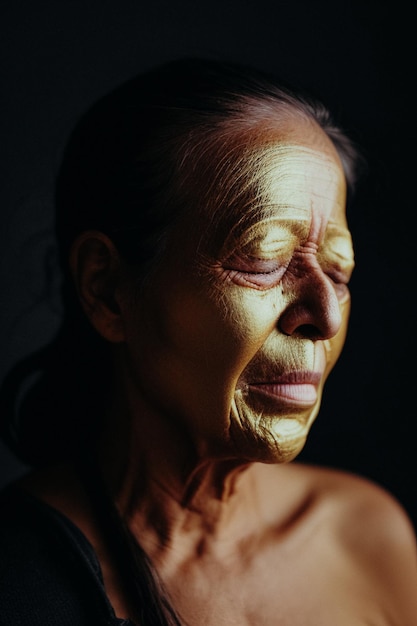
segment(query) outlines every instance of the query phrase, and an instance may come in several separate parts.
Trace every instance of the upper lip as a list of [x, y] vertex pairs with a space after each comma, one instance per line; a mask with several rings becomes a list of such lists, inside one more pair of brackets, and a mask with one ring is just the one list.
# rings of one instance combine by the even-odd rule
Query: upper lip
[[273, 376], [270, 378], [248, 382], [249, 385], [253, 385], [290, 384], [309, 384], [317, 386], [320, 383], [323, 373], [305, 370], [294, 370], [296, 371], [286, 372], [277, 376]]

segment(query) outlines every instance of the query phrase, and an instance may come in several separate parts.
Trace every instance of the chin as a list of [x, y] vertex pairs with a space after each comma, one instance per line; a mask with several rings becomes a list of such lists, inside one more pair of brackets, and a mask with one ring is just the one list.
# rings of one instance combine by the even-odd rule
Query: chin
[[320, 401], [316, 402], [315, 406], [303, 410], [295, 409], [283, 411], [281, 415], [269, 415], [257, 410], [247, 404], [244, 397], [237, 395], [230, 414], [230, 438], [236, 454], [249, 461], [256, 461], [264, 463], [288, 463], [297, 457], [304, 447], [312, 424], [319, 410]]
[[241, 398], [236, 398], [230, 414], [230, 438], [236, 454], [249, 461], [253, 461], [269, 463], [288, 463], [298, 456], [304, 447], [311, 426], [318, 412], [319, 403], [307, 410], [296, 409], [285, 411], [280, 415], [269, 415], [253, 409]]
[[230, 437], [233, 447], [236, 456], [249, 462], [276, 463], [288, 463], [297, 457], [303, 449], [306, 442], [308, 430], [306, 426], [302, 427], [295, 419], [288, 420], [280, 420], [280, 424], [274, 428], [268, 427], [268, 424], [254, 426], [249, 423], [244, 424], [239, 421], [233, 420], [231, 424]]
[[277, 442], [277, 450], [275, 456], [271, 462], [276, 463], [288, 463], [294, 460], [300, 453], [304, 447], [306, 441], [306, 437], [301, 438], [291, 439], [291, 438]]

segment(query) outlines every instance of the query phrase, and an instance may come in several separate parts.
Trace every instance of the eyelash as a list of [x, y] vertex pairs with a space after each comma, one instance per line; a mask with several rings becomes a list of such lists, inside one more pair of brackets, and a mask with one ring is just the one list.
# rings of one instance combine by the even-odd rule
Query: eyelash
[[[230, 281], [234, 281], [243, 286], [265, 291], [277, 285], [283, 276], [287, 268], [285, 265], [279, 265], [269, 270], [257, 271], [246, 269], [224, 268], [224, 277]], [[346, 296], [348, 292], [348, 279], [339, 272], [331, 271], [326, 272], [323, 268], [329, 279], [333, 284], [339, 300], [343, 300]], [[264, 261], [258, 260], [262, 263]]]
[[341, 271], [337, 269], [323, 267], [323, 271], [330, 279], [335, 285], [341, 285], [347, 286], [350, 280], [350, 276], [346, 274], [346, 272]]
[[268, 260], [256, 257], [242, 257], [232, 258], [224, 266], [225, 269], [231, 269], [248, 274], [269, 274], [278, 271], [283, 266], [275, 259], [270, 259]]
[[[275, 258], [265, 259], [259, 257], [237, 254], [231, 256], [222, 267], [224, 279], [248, 287], [260, 290], [267, 290], [278, 285], [285, 273], [291, 261], [292, 257], [279, 259]], [[327, 261], [322, 266], [322, 271], [326, 274], [333, 285], [339, 299], [344, 299], [348, 292], [349, 276], [337, 266]]]
[[275, 268], [275, 269], [267, 271], [261, 271], [239, 270], [235, 270], [243, 274], [256, 275], [267, 275], [274, 274], [278, 272], [280, 268]]
[[282, 267], [275, 267], [274, 269], [266, 271], [259, 271], [225, 268], [225, 276], [227, 280], [234, 280], [239, 284], [261, 290], [266, 290], [278, 284], [286, 269]]

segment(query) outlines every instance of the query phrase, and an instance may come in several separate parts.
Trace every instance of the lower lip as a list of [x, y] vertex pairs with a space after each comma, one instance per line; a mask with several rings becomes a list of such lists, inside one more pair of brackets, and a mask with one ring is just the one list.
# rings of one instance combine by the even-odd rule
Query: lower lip
[[302, 406], [311, 406], [315, 404], [317, 400], [317, 391], [315, 385], [311, 384], [297, 384], [281, 383], [279, 384], [263, 384], [249, 385], [249, 390], [258, 394], [279, 402], [283, 404]]

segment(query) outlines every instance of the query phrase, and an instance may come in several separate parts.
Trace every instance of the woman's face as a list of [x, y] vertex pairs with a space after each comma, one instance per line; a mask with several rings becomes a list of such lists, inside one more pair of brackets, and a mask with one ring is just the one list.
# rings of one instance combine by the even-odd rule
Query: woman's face
[[[300, 122], [280, 132], [276, 142], [265, 151], [258, 183], [257, 206], [232, 211], [224, 210], [223, 227], [210, 226], [209, 216], [186, 217], [170, 240], [165, 257], [150, 278], [139, 302], [127, 318], [127, 343], [138, 391], [153, 410], [183, 426], [201, 455], [273, 462], [288, 462], [300, 452], [319, 408], [324, 382], [339, 356], [345, 339], [350, 301], [347, 285], [353, 268], [353, 250], [345, 215], [345, 179], [336, 151], [321, 129]], [[225, 223], [229, 229], [225, 239]]]

